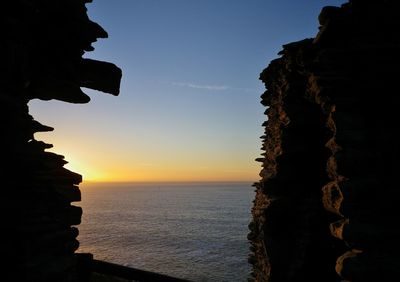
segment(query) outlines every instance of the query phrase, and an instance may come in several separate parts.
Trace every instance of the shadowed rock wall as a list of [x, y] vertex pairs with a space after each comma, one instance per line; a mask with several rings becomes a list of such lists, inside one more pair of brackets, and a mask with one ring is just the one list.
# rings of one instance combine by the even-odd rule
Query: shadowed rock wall
[[280, 58], [273, 61], [261, 74], [260, 79], [265, 83], [267, 90], [262, 96], [262, 104], [268, 107], [262, 146], [263, 156], [257, 160], [262, 162], [261, 180], [255, 184], [256, 193], [248, 237], [251, 242], [251, 253], [249, 260], [253, 265], [253, 276], [256, 281], [270, 281], [274, 282], [297, 281], [397, 281], [400, 273], [399, 244], [400, 227], [398, 220], [397, 200], [400, 193], [396, 177], [399, 170], [399, 138], [396, 130], [399, 120], [397, 113], [400, 99], [397, 83], [399, 74], [400, 52], [399, 22], [397, 14], [400, 7], [399, 1], [358, 1], [354, 0], [339, 7], [324, 7], [319, 17], [320, 31], [314, 39], [308, 39], [283, 46]]
[[2, 246], [2, 270], [0, 276], [0, 281], [78, 281], [77, 259], [73, 252], [80, 246], [77, 240], [78, 230], [75, 226], [80, 224], [82, 209], [70, 203], [80, 201], [81, 196], [78, 185], [82, 180], [82, 176], [63, 167], [67, 162], [63, 156], [45, 151], [53, 146], [34, 139], [34, 133], [39, 132], [52, 131], [53, 128], [40, 124], [29, 115], [27, 103], [32, 99], [38, 98], [44, 100], [54, 99], [71, 103], [87, 103], [91, 99], [81, 91], [80, 87], [86, 87], [117, 95], [122, 72], [113, 64], [81, 58], [84, 52], [93, 50], [92, 43], [98, 38], [107, 38], [107, 33], [97, 24], [89, 20], [86, 13], [85, 3], [92, 1], [76, 0], [11, 0], [0, 3], [0, 28], [1, 32], [0, 47], [0, 118], [2, 122], [1, 157], [2, 202], [0, 207], [1, 223], [0, 230]]

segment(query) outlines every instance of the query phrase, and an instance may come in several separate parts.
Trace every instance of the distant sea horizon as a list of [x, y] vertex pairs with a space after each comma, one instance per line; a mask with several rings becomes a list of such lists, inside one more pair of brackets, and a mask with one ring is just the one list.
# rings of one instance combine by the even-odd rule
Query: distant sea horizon
[[248, 226], [251, 219], [251, 205], [254, 195], [252, 183], [247, 181], [167, 181], [145, 182], [140, 181], [98, 182], [86, 181], [81, 185], [82, 201], [78, 205], [82, 207], [84, 212], [82, 222], [78, 227], [80, 231], [78, 239], [81, 245], [78, 252], [92, 252], [95, 258], [136, 268], [165, 274], [194, 281], [210, 282], [225, 281], [246, 281], [250, 273], [250, 267], [247, 262], [250, 247], [247, 240]]
[[101, 181], [95, 180], [84, 180], [79, 186], [83, 188], [88, 185], [107, 185], [111, 184], [124, 185], [151, 185], [164, 184], [169, 185], [167, 184], [186, 185], [190, 185], [209, 184], [207, 185], [219, 184], [250, 185], [257, 181], [232, 181], [216, 180], [218, 181], [212, 180], [209, 181], [205, 180], [183, 181], [162, 180], [158, 181], [147, 180], [143, 181], [130, 180], [124, 181], [126, 180], [99, 180]]

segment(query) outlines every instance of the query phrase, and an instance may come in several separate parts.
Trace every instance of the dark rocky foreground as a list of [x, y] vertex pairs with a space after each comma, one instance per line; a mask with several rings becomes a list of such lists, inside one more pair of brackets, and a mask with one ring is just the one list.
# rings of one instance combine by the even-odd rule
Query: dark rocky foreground
[[[320, 14], [321, 29], [316, 38], [285, 45], [280, 57], [260, 75], [268, 90], [262, 96], [262, 104], [268, 107], [263, 146], [261, 180], [256, 185], [256, 196], [249, 236], [252, 254], [249, 259], [253, 266], [253, 276], [256, 281], [349, 281], [358, 282], [381, 281], [399, 281], [400, 274], [398, 209], [399, 139], [397, 132], [399, 105], [398, 84], [400, 56], [400, 31], [399, 1], [391, 0], [372, 1], [354, 0], [339, 7], [325, 7]], [[29, 114], [27, 103], [32, 99], [57, 100], [72, 103], [87, 103], [90, 99], [79, 87], [85, 87], [117, 95], [122, 71], [113, 64], [82, 58], [83, 53], [93, 50], [91, 43], [108, 35], [101, 27], [87, 18], [85, 4], [90, 0], [7, 0], [0, 3], [0, 93], [2, 129], [1, 147], [3, 151], [1, 168], [2, 192], [0, 237], [2, 244], [1, 281], [51, 282], [88, 281], [91, 270], [103, 279], [117, 277], [147, 281], [178, 281], [180, 280], [94, 260], [90, 255], [74, 254], [80, 244], [76, 241], [82, 210], [70, 203], [80, 201], [79, 183], [83, 180], [81, 176], [64, 168], [65, 157], [45, 151], [53, 146], [34, 139], [34, 133], [54, 130], [34, 120]]]
[[400, 233], [398, 202], [400, 191], [397, 177], [399, 173], [400, 141], [398, 132], [399, 108], [400, 22], [399, 18], [400, 2], [393, 0], [380, 1], [352, 0], [340, 7], [324, 7], [319, 17], [321, 26], [317, 37], [285, 45], [280, 53], [281, 57], [273, 61], [261, 74], [260, 78], [265, 83], [267, 90], [262, 96], [262, 104], [267, 107], [262, 149], [262, 157], [256, 160], [262, 162], [261, 180], [256, 185], [256, 197], [252, 211], [253, 216], [248, 237], [251, 242], [251, 253], [249, 260], [253, 265], [253, 278], [257, 281], [283, 282], [290, 281], [338, 281], [367, 282], [400, 281], [399, 237]]
[[1, 147], [3, 151], [1, 155], [2, 202], [0, 207], [1, 221], [0, 232], [2, 245], [1, 250], [2, 258], [0, 280], [5, 282], [16, 281], [54, 282], [61, 281], [79, 281], [79, 257], [74, 254], [79, 245], [77, 240], [78, 230], [75, 226], [81, 222], [82, 208], [70, 204], [80, 200], [80, 192], [78, 185], [82, 180], [82, 176], [63, 167], [67, 162], [63, 156], [44, 151], [53, 145], [35, 140], [34, 133], [39, 132], [52, 131], [53, 128], [40, 124], [29, 115], [27, 103], [32, 99], [50, 100], [54, 99], [71, 103], [87, 103], [91, 99], [81, 91], [80, 87], [88, 87], [118, 96], [121, 70], [110, 63], [81, 58], [84, 52], [93, 50], [92, 43], [98, 38], [107, 38], [107, 33], [97, 24], [88, 19], [85, 6], [86, 0], [7, 0], [0, 3], [0, 63], [0, 116], [2, 127]]

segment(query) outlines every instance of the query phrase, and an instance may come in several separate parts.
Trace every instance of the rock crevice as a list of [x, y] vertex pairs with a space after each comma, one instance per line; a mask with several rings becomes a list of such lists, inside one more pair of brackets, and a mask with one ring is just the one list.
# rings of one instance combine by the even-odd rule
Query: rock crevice
[[263, 106], [268, 107], [262, 146], [263, 157], [256, 160], [262, 162], [261, 180], [255, 184], [256, 191], [249, 237], [252, 253], [249, 260], [253, 265], [253, 276], [256, 281], [342, 281], [394, 281], [392, 277], [398, 277], [400, 262], [396, 256], [398, 249], [396, 239], [399, 232], [395, 200], [398, 194], [395, 176], [399, 167], [396, 160], [399, 156], [398, 139], [396, 132], [398, 99], [396, 83], [397, 67], [399, 62], [400, 40], [394, 35], [400, 26], [395, 14], [400, 7], [396, 1], [371, 2], [354, 0], [339, 7], [324, 7], [319, 17], [321, 28], [315, 38], [284, 45], [279, 58], [273, 61], [261, 74], [260, 79], [265, 83], [267, 90], [261, 97]]
[[3, 182], [1, 211], [2, 223], [0, 232], [3, 244], [3, 263], [1, 281], [78, 281], [78, 259], [74, 253], [79, 246], [77, 225], [81, 222], [82, 209], [71, 203], [80, 201], [81, 197], [78, 185], [82, 180], [82, 176], [63, 167], [67, 162], [63, 156], [46, 151], [53, 146], [35, 139], [34, 133], [52, 131], [53, 128], [41, 124], [29, 114], [28, 103], [31, 99], [57, 100], [73, 103], [87, 103], [90, 99], [80, 88], [86, 87], [118, 95], [121, 76], [121, 70], [113, 64], [81, 58], [85, 52], [93, 50], [92, 43], [98, 38], [104, 38], [108, 35], [102, 28], [87, 17], [85, 3], [90, 2], [82, 0], [43, 1], [29, 0], [12, 0], [1, 3], [0, 18], [0, 28], [2, 36], [0, 43], [0, 100], [2, 108], [0, 115], [3, 125], [1, 143], [3, 150], [1, 176]]

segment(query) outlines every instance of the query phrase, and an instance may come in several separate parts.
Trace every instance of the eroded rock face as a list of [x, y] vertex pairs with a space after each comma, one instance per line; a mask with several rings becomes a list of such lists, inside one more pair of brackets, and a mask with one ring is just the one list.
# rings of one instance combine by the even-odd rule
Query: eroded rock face
[[11, 0], [2, 2], [0, 12], [0, 27], [1, 31], [0, 50], [0, 91], [2, 131], [1, 145], [2, 151], [1, 177], [2, 181], [1, 225], [2, 261], [1, 281], [78, 281], [77, 260], [74, 254], [79, 245], [77, 240], [78, 230], [75, 226], [80, 224], [82, 209], [70, 203], [80, 201], [81, 196], [78, 185], [82, 180], [82, 176], [63, 167], [67, 162], [63, 156], [44, 151], [53, 146], [34, 139], [34, 133], [54, 130], [52, 128], [41, 124], [30, 117], [27, 104], [30, 100], [36, 98], [47, 100], [53, 99], [73, 103], [86, 103], [91, 99], [80, 90], [82, 86], [117, 95], [122, 71], [113, 64], [81, 58], [84, 52], [93, 50], [92, 43], [98, 38], [107, 38], [107, 33], [97, 24], [89, 20], [86, 13], [85, 3], [92, 1], [76, 0]]
[[400, 155], [398, 145], [400, 140], [396, 131], [399, 119], [397, 115], [399, 100], [397, 81], [400, 58], [400, 39], [397, 35], [400, 23], [396, 14], [400, 7], [399, 1], [358, 1], [354, 0], [339, 7], [324, 7], [320, 15], [320, 31], [315, 38], [285, 45], [280, 58], [273, 61], [261, 74], [260, 79], [265, 83], [267, 90], [262, 96], [262, 104], [268, 107], [262, 146], [263, 157], [256, 160], [262, 161], [261, 181], [255, 184], [256, 194], [249, 236], [252, 253], [249, 260], [253, 265], [253, 276], [256, 281], [285, 282], [290, 281], [396, 281], [400, 271], [400, 261], [396, 255], [399, 250], [397, 239], [400, 231], [396, 203], [399, 193], [396, 177], [399, 166], [397, 160]]

